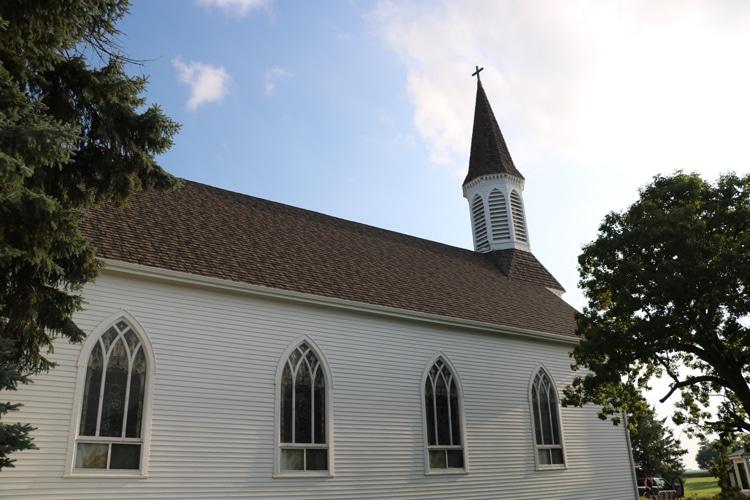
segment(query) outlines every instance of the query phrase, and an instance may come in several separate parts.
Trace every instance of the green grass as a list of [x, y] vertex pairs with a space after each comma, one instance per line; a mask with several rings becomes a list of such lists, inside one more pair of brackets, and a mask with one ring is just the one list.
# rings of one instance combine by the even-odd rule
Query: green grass
[[684, 479], [685, 483], [685, 498], [689, 500], [708, 499], [720, 492], [720, 489], [717, 482], [717, 479], [713, 477], [688, 477]]

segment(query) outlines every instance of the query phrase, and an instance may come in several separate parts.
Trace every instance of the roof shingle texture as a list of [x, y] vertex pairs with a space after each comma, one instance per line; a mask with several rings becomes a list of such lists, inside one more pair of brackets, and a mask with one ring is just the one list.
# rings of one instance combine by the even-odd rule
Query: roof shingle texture
[[525, 178], [515, 166], [505, 141], [481, 83], [478, 82], [475, 107], [471, 146], [468, 173], [463, 183], [465, 185], [474, 179], [485, 175], [503, 173], [516, 176], [522, 179]]
[[562, 288], [530, 253], [515, 250], [482, 254], [192, 182], [186, 181], [182, 188], [166, 192], [147, 191], [133, 195], [126, 206], [119, 208], [103, 205], [92, 210], [82, 224], [82, 230], [94, 243], [100, 257], [262, 286], [409, 310], [569, 336], [575, 336], [574, 309], [545, 287]]

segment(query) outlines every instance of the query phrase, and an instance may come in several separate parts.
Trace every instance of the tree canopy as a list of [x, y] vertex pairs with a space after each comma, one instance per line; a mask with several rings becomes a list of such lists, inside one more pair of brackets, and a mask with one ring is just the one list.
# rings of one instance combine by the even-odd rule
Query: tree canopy
[[706, 440], [702, 440], [695, 457], [696, 462], [701, 469], [708, 471], [713, 469], [720, 459], [722, 455], [727, 455], [744, 447], [742, 442], [736, 440], [732, 441], [730, 437], [724, 439]]
[[721, 451], [715, 447], [713, 443], [706, 441], [702, 441], [695, 457], [696, 462], [699, 468], [706, 471], [710, 470], [712, 463], [718, 459]]
[[[117, 23], [127, 12], [128, 4], [123, 0], [57, 0], [45, 1], [7, 0], [0, 3], [0, 276], [0, 335], [3, 357], [0, 389], [11, 389], [27, 380], [23, 376], [52, 368], [48, 355], [57, 336], [77, 343], [85, 336], [71, 317], [81, 306], [80, 290], [99, 270], [94, 249], [77, 227], [87, 208], [102, 202], [122, 203], [135, 189], [175, 187], [177, 181], [160, 167], [155, 158], [170, 147], [178, 126], [155, 105], [147, 106], [143, 95], [148, 80], [143, 76], [130, 76], [126, 70], [129, 61], [116, 45]], [[13, 450], [29, 447], [19, 436], [28, 433], [28, 425], [0, 423], [0, 460]], [[0, 406], [0, 415], [17, 407], [9, 404]], [[15, 445], [8, 445], [7, 436], [15, 436]]]
[[604, 218], [595, 241], [585, 246], [579, 260], [580, 284], [589, 302], [577, 319], [581, 340], [574, 350], [575, 369], [585, 369], [565, 391], [564, 403], [575, 405], [591, 402], [601, 405], [600, 418], [612, 416], [616, 423], [619, 412], [628, 410], [655, 376], [667, 377], [671, 388], [663, 394], [662, 403], [676, 393], [680, 395], [672, 419], [676, 424], [687, 424], [688, 432], [714, 431], [718, 433], [750, 432], [750, 389], [749, 384], [750, 341], [748, 315], [750, 311], [750, 176], [724, 175], [712, 184], [698, 175], [678, 172], [669, 176], [656, 176], [650, 184], [641, 189], [639, 199], [623, 212], [609, 214]]

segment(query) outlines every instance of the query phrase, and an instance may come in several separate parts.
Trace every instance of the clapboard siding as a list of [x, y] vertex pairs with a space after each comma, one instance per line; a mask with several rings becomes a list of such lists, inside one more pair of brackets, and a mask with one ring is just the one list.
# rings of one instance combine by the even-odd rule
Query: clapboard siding
[[[63, 477], [66, 458], [80, 346], [57, 342], [54, 358], [60, 366], [19, 390], [17, 399], [26, 405], [14, 417], [39, 427], [34, 434], [38, 450], [19, 453], [16, 467], [1, 472], [0, 495], [4, 498], [107, 499], [146, 498], [411, 499], [539, 499], [575, 499], [584, 496], [630, 499], [634, 497], [625, 430], [597, 419], [593, 408], [563, 408], [561, 414], [568, 468], [564, 470], [535, 471], [527, 388], [535, 368], [543, 362], [560, 389], [571, 379], [568, 344], [471, 331], [375, 315], [259, 298], [254, 296], [105, 273], [85, 290], [86, 310], [77, 315], [78, 324], [89, 332], [118, 310], [126, 309], [144, 327], [154, 350], [157, 371], [154, 381], [149, 477], [128, 479]], [[313, 339], [328, 361], [332, 374], [335, 476], [331, 478], [273, 478], [274, 381], [279, 358], [291, 343], [305, 335]], [[425, 366], [438, 351], [447, 355], [463, 382], [469, 473], [462, 475], [424, 476], [421, 379]]]

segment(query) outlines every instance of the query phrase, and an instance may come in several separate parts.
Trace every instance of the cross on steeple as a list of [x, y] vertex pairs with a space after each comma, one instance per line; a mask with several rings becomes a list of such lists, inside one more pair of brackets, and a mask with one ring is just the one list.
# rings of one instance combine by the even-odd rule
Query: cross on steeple
[[472, 75], [477, 77], [478, 81], [480, 81], [480, 77], [479, 73], [484, 69], [483, 67], [481, 68], [477, 66], [475, 66], [476, 70]]

